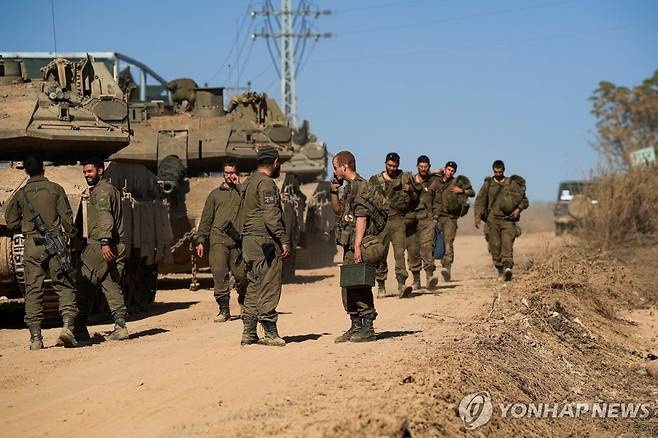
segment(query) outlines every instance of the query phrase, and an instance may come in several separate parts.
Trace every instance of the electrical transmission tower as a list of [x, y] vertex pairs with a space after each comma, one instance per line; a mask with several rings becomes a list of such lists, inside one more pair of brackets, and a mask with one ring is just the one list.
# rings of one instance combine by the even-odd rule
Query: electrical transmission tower
[[[252, 39], [263, 38], [267, 41], [267, 47], [280, 78], [280, 89], [283, 112], [293, 125], [297, 126], [298, 121], [296, 87], [296, 78], [303, 64], [307, 40], [312, 40], [316, 43], [323, 38], [330, 38], [333, 34], [314, 32], [313, 22], [323, 15], [331, 15], [331, 10], [312, 10], [310, 6], [306, 0], [299, 0], [297, 7], [293, 9], [293, 0], [281, 0], [281, 9], [277, 11], [272, 7], [272, 0], [265, 0], [262, 11], [252, 11], [251, 15], [253, 19], [260, 15], [265, 18], [262, 30], [252, 34]], [[272, 45], [279, 54], [279, 61], [277, 62]]]

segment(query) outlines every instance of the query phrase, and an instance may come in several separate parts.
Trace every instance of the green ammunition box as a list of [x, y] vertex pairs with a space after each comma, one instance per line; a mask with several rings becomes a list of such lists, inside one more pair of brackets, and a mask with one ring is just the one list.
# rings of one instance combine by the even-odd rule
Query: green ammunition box
[[373, 265], [366, 263], [357, 263], [359, 264], [340, 265], [340, 286], [352, 288], [359, 287], [370, 287], [374, 286], [376, 269]]

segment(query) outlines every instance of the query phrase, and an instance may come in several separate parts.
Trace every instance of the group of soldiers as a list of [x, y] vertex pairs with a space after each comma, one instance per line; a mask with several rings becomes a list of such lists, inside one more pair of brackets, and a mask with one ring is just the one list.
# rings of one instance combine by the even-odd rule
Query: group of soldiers
[[[47, 273], [51, 275], [53, 287], [58, 294], [63, 325], [58, 341], [66, 347], [91, 345], [86, 317], [100, 286], [108, 303], [115, 325], [107, 340], [128, 340], [125, 305], [120, 280], [125, 263], [124, 227], [120, 193], [104, 176], [104, 160], [92, 159], [82, 161], [82, 170], [89, 187], [87, 201], [87, 231], [83, 244], [79, 241], [69, 202], [61, 186], [45, 179], [43, 161], [32, 155], [23, 162], [29, 180], [10, 200], [5, 213], [10, 230], [25, 235], [25, 320], [30, 332], [30, 350], [43, 349], [41, 326], [43, 318], [43, 285]], [[399, 170], [400, 157], [395, 151], [386, 155], [385, 170], [366, 181], [356, 172], [356, 159], [350, 151], [340, 151], [332, 160], [334, 175], [331, 182], [331, 203], [337, 219], [337, 243], [343, 247], [343, 265], [367, 262], [366, 253], [377, 247], [383, 248], [377, 258], [376, 277], [379, 299], [388, 296], [385, 285], [388, 270], [386, 261], [389, 245], [393, 246], [398, 297], [405, 298], [415, 289], [421, 289], [421, 270], [425, 271], [427, 289], [437, 288], [434, 250], [438, 233], [443, 236], [445, 250], [441, 257], [441, 275], [445, 281], [450, 281], [458, 219], [469, 210], [468, 198], [476, 195], [468, 178], [456, 174], [458, 164], [449, 160], [440, 171], [432, 171], [430, 160], [425, 154], [417, 158], [417, 173], [413, 174]], [[227, 159], [222, 168], [224, 181], [208, 195], [197, 231], [196, 253], [201, 258], [207, 250], [214, 283], [214, 296], [219, 309], [215, 323], [230, 321], [230, 278], [237, 293], [243, 327], [241, 345], [286, 346], [277, 329], [277, 308], [281, 295], [282, 262], [292, 253], [284, 225], [280, 194], [275, 179], [279, 176], [281, 164], [277, 148], [262, 144], [257, 150], [257, 168], [246, 182], [240, 182], [239, 161]], [[503, 161], [494, 161], [493, 176], [487, 177], [475, 201], [475, 227], [486, 221], [485, 234], [498, 276], [511, 281], [513, 264], [512, 245], [520, 231], [516, 224], [522, 210], [528, 207], [523, 177], [505, 177]], [[372, 287], [342, 287], [343, 304], [352, 324], [335, 342], [366, 342], [376, 340], [373, 323], [376, 317]], [[74, 251], [82, 249], [77, 269], [64, 269], [67, 265], [48, 243], [54, 236]], [[406, 251], [413, 280], [411, 287], [406, 285], [408, 274], [404, 257]], [[265, 336], [258, 337], [257, 327], [260, 322]]]
[[[125, 262], [124, 226], [120, 192], [104, 178], [104, 163], [102, 159], [92, 158], [82, 161], [82, 171], [89, 188], [86, 201], [87, 209], [87, 234], [83, 245], [79, 239], [70, 204], [62, 187], [46, 178], [43, 160], [36, 156], [28, 156], [24, 161], [24, 169], [30, 179], [9, 199], [5, 212], [5, 218], [8, 228], [15, 233], [22, 233], [24, 237], [25, 321], [30, 333], [30, 350], [39, 350], [43, 348], [41, 329], [43, 318], [43, 288], [47, 273], [51, 276], [52, 286], [59, 296], [59, 310], [64, 324], [57, 341], [67, 347], [85, 346], [93, 344], [87, 328], [87, 317], [99, 288], [103, 291], [114, 320], [114, 330], [107, 336], [107, 340], [124, 340], [129, 338], [126, 321], [127, 312], [120, 282]], [[79, 266], [72, 267], [69, 248], [74, 251], [81, 251]]]
[[[413, 289], [421, 288], [421, 268], [426, 272], [426, 287], [431, 290], [437, 287], [439, 281], [435, 275], [435, 252], [437, 233], [442, 234], [445, 250], [441, 258], [441, 274], [445, 281], [450, 281], [454, 252], [453, 246], [459, 218], [468, 212], [469, 206], [467, 198], [476, 196], [467, 177], [456, 175], [457, 163], [449, 160], [441, 170], [432, 173], [430, 160], [425, 154], [418, 157], [416, 175], [399, 170], [400, 158], [394, 151], [386, 155], [384, 171], [373, 176], [367, 181], [358, 174], [354, 155], [348, 151], [341, 151], [332, 158], [334, 177], [331, 184], [332, 205], [337, 219], [337, 241], [344, 249], [343, 264], [348, 265], [368, 261], [366, 253], [370, 248], [363, 243], [375, 233], [383, 246], [376, 271], [378, 297], [386, 297], [387, 255], [390, 243], [393, 247], [399, 298], [406, 298]], [[517, 225], [521, 212], [529, 206], [525, 191], [525, 179], [516, 175], [505, 177], [505, 164], [497, 159], [492, 166], [493, 176], [486, 178], [475, 200], [474, 216], [476, 229], [485, 221], [485, 236], [498, 276], [507, 282], [512, 279], [513, 257], [513, 243], [521, 231]], [[373, 323], [377, 315], [372, 288], [364, 286], [342, 288], [343, 305], [351, 320], [350, 329], [336, 338], [335, 342], [366, 342], [376, 340]], [[382, 231], [377, 230], [373, 215], [379, 211], [372, 187], [384, 195], [383, 206], [387, 215], [386, 225]], [[412, 287], [405, 284], [408, 276], [404, 258], [405, 249], [413, 279]]]

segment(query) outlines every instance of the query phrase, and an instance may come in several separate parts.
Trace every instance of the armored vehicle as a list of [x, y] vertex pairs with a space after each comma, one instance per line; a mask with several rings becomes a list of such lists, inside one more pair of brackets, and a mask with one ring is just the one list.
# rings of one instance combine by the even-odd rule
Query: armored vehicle
[[[197, 260], [193, 247], [196, 231], [207, 195], [222, 182], [221, 171], [224, 160], [230, 157], [239, 159], [242, 182], [256, 169], [256, 150], [259, 144], [271, 144], [278, 148], [281, 159], [284, 163], [278, 183], [281, 190], [285, 224], [294, 248], [305, 240], [306, 224], [318, 225], [322, 222], [306, 206], [310, 203], [313, 212], [324, 207], [329, 198], [322, 200], [315, 195], [315, 187], [307, 195], [302, 188], [302, 183], [324, 174], [324, 163], [320, 170], [314, 169], [312, 175], [296, 171], [310, 168], [303, 156], [295, 159], [308, 146], [292, 142], [294, 132], [274, 101], [262, 93], [248, 92], [233, 97], [225, 110], [222, 88], [200, 88], [192, 79], [178, 79], [166, 84], [175, 105], [169, 105], [163, 101], [131, 102], [129, 109], [134, 138], [130, 145], [110, 157], [113, 163], [131, 163], [144, 165], [158, 175], [158, 182], [169, 203], [169, 215], [175, 243], [172, 247], [173, 263], [159, 266], [160, 272], [192, 272], [193, 278], [190, 288], [197, 289], [196, 272], [207, 265], [207, 258]], [[311, 160], [326, 159], [326, 149], [323, 144], [313, 143], [308, 149]], [[284, 264], [284, 278], [294, 277], [295, 251]]]
[[[69, 199], [81, 238], [85, 238], [87, 186], [78, 163], [82, 158], [93, 156], [107, 157], [130, 143], [127, 100], [105, 65], [88, 56], [79, 60], [55, 58], [41, 68], [42, 77], [38, 79], [29, 77], [22, 59], [0, 59], [0, 161], [0, 247], [0, 294], [5, 302], [20, 302], [24, 285], [22, 253], [24, 238], [22, 234], [12, 234], [4, 221], [4, 209], [8, 200], [29, 179], [22, 169], [22, 159], [28, 154], [38, 154], [47, 163], [46, 176], [63, 187]], [[156, 177], [142, 166], [121, 165], [112, 163], [106, 168], [106, 175], [123, 193], [125, 221], [128, 230], [127, 243], [129, 254], [124, 282], [127, 303], [132, 309], [145, 307], [154, 300], [157, 274], [157, 262], [167, 256], [171, 238], [166, 209], [160, 198]], [[57, 295], [50, 290], [45, 299], [48, 309], [57, 309]], [[100, 297], [95, 310], [103, 310], [104, 302]]]
[[588, 181], [572, 181], [560, 181], [557, 201], [553, 210], [556, 236], [568, 232], [573, 231], [585, 217], [592, 205], [596, 204], [596, 201], [591, 199], [590, 190], [593, 184]]

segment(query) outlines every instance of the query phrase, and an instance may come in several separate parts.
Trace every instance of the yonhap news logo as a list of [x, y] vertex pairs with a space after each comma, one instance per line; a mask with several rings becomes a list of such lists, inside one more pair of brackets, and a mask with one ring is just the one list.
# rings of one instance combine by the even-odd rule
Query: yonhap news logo
[[462, 399], [459, 405], [459, 414], [467, 430], [471, 430], [475, 429], [487, 423], [491, 418], [493, 411], [493, 407], [490, 394], [486, 391], [483, 392], [473, 393], [466, 396]]
[[531, 403], [515, 402], [506, 402], [494, 404], [488, 390], [465, 395], [459, 405], [459, 415], [467, 430], [472, 430], [480, 427], [488, 423], [494, 414], [503, 419], [540, 418], [556, 418], [561, 419], [589, 417], [595, 419], [636, 419], [645, 420], [654, 418], [658, 420], [658, 409], [650, 403], [626, 402], [612, 402], [608, 401], [594, 402], [535, 402]]

